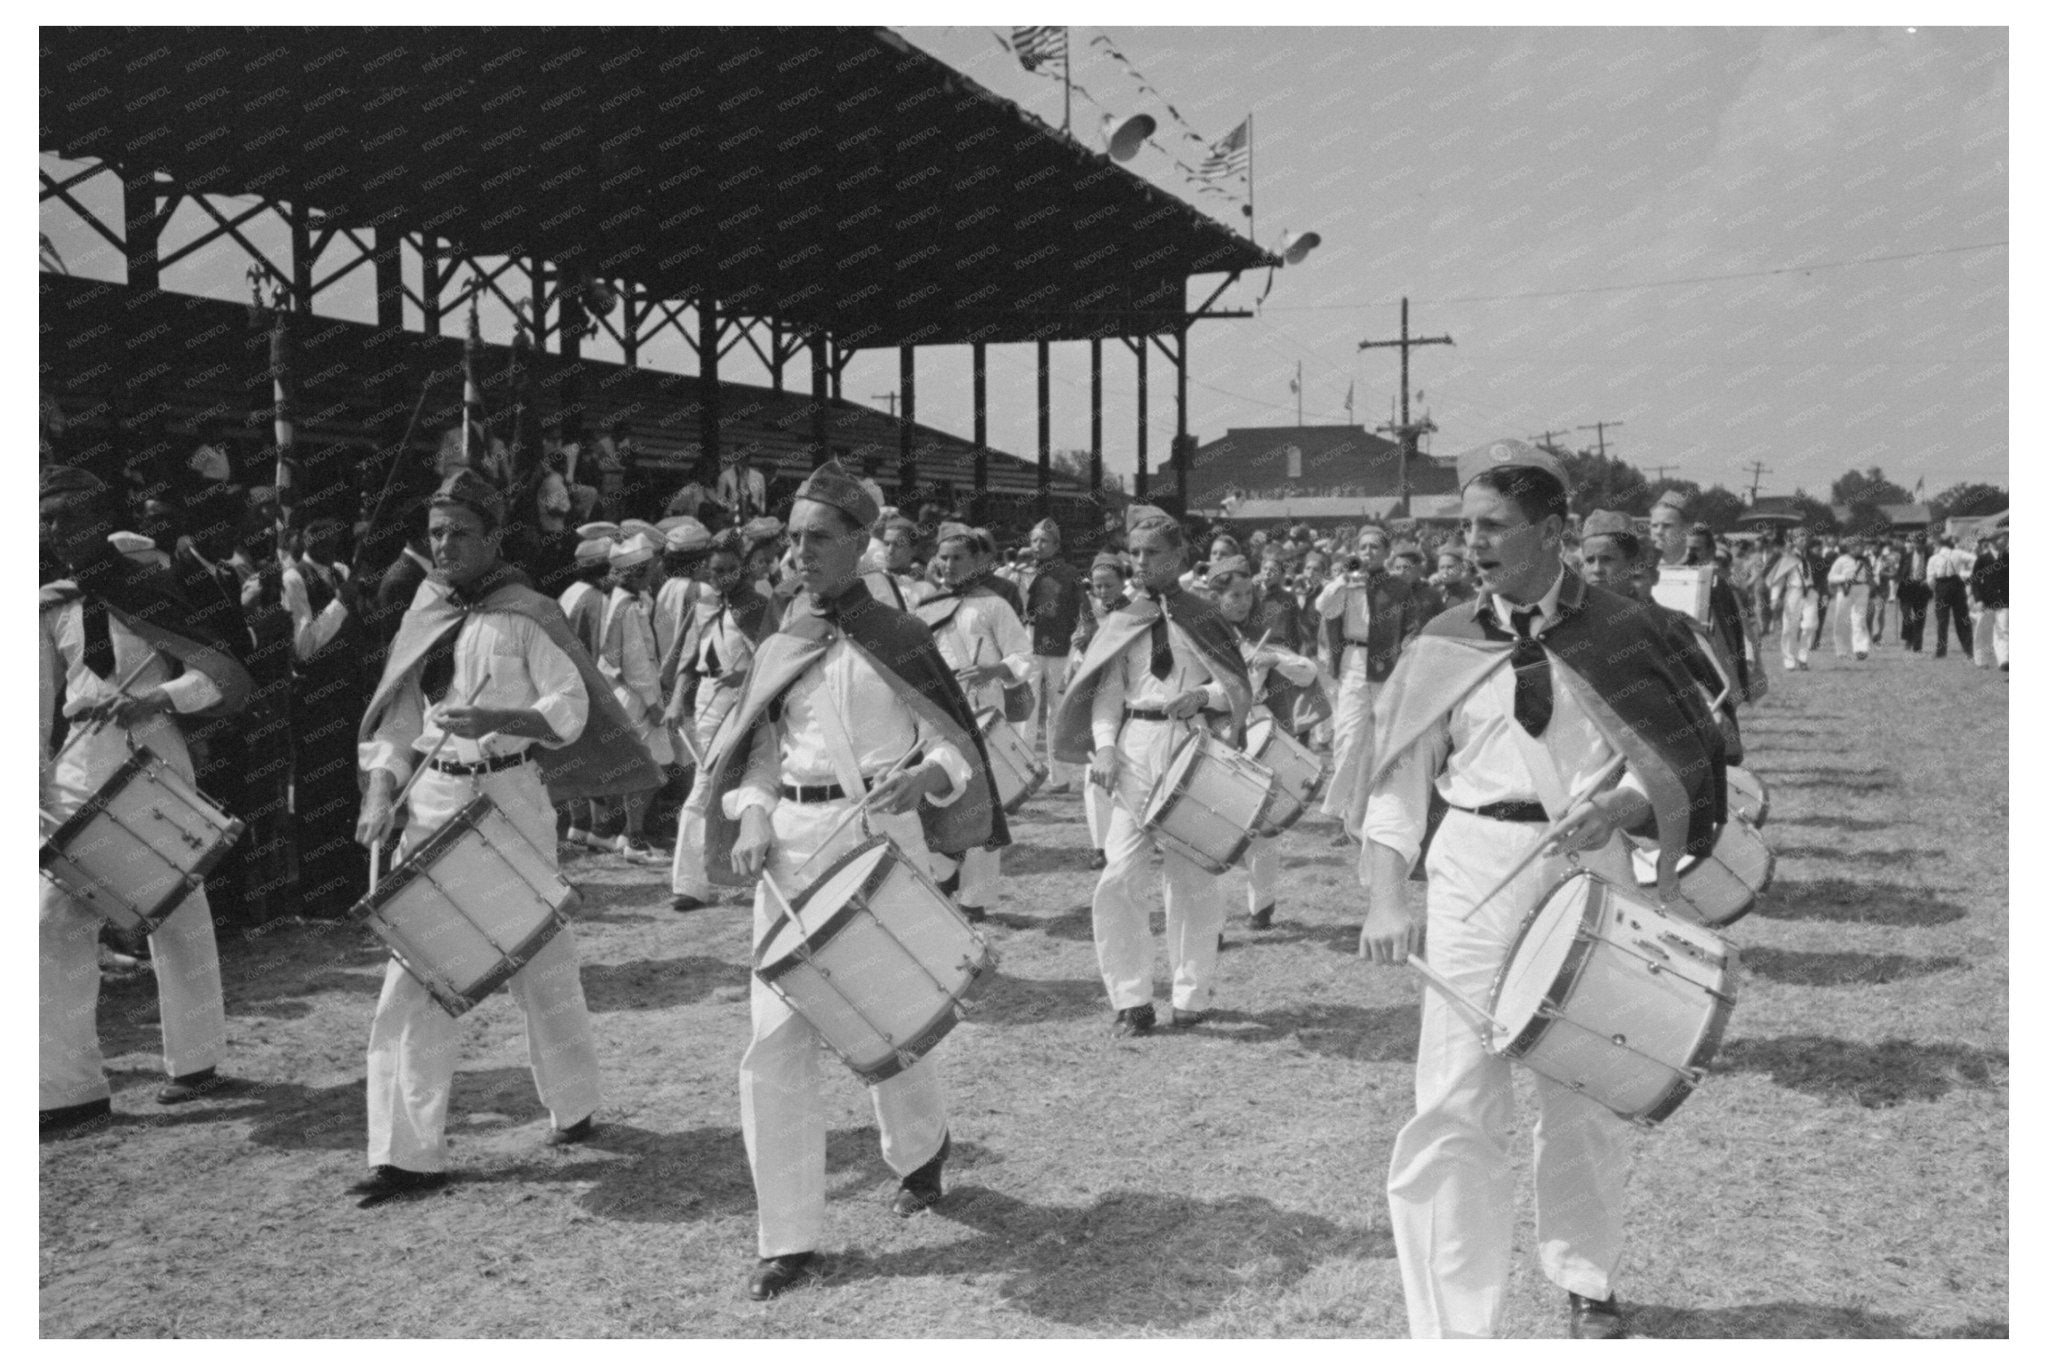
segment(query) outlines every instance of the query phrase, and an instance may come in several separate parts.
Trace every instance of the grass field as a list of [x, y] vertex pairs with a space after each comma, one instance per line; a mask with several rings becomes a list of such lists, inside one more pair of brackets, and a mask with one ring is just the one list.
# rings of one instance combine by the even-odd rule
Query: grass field
[[[1291, 832], [1277, 926], [1255, 934], [1234, 911], [1211, 1023], [1115, 1042], [1092, 951], [1086, 841], [1077, 798], [1027, 805], [990, 935], [1002, 964], [973, 1017], [941, 1047], [955, 1134], [947, 1200], [917, 1220], [896, 1220], [863, 1089], [842, 1070], [831, 1075], [829, 1279], [764, 1306], [744, 1298], [754, 1247], [753, 1195], [739, 1129], [736, 1066], [747, 1039], [748, 913], [737, 905], [677, 917], [653, 873], [598, 856], [567, 864], [587, 895], [578, 940], [606, 1075], [602, 1133], [588, 1146], [547, 1151], [516, 1010], [502, 994], [470, 1015], [450, 1123], [457, 1179], [443, 1194], [359, 1212], [341, 1191], [364, 1170], [363, 1051], [382, 961], [364, 930], [293, 922], [222, 944], [235, 1094], [171, 1110], [156, 1107], [156, 994], [147, 976], [106, 983], [100, 1024], [115, 1088], [114, 1123], [40, 1146], [40, 1319], [45, 1336], [325, 1336], [1382, 1337], [1407, 1327], [1382, 1195], [1389, 1143], [1408, 1112], [1418, 990], [1410, 976], [1357, 962], [1353, 856], [1319, 818]], [[1737, 1008], [1712, 1076], [1664, 1127], [1636, 1140], [1622, 1299], [1638, 1332], [1667, 1337], [2004, 1337], [2008, 1307], [2008, 738], [2006, 677], [1884, 645], [1870, 662], [1783, 676], [1747, 724], [1752, 766], [1770, 782], [1778, 880], [1761, 909], [1731, 930], [1745, 957]], [[1526, 1203], [1507, 1328], [1514, 1336], [1560, 1336], [1564, 1300], [1530, 1264]]]

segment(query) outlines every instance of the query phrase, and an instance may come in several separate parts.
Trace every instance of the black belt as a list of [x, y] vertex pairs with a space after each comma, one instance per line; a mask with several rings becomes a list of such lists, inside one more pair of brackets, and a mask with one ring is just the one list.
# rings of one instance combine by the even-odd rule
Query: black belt
[[434, 771], [453, 776], [468, 776], [498, 772], [527, 762], [531, 754], [531, 749], [523, 749], [517, 752], [506, 754], [471, 763], [436, 760], [430, 761], [429, 765]]
[[[781, 798], [803, 804], [815, 804], [844, 799], [847, 794], [844, 788], [838, 783], [812, 785], [784, 783], [780, 786]], [[915, 767], [923, 758], [922, 752], [913, 754], [902, 766], [906, 770]], [[872, 788], [874, 779], [864, 779], [864, 786]]]
[[1451, 807], [1484, 818], [1513, 823], [1547, 823], [1549, 818], [1545, 809], [1540, 803], [1532, 801], [1499, 801], [1476, 808]]
[[1350, 637], [1345, 637], [1343, 643], [1350, 646], [1369, 647], [1371, 641], [1365, 640], [1354, 639]]
[[1143, 720], [1165, 722], [1174, 719], [1166, 710], [1159, 708], [1148, 708], [1126, 707], [1123, 712], [1125, 720]]

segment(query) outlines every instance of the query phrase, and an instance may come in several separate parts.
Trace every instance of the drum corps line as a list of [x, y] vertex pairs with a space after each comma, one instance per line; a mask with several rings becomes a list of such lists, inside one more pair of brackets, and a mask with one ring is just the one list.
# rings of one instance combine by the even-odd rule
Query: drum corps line
[[[1098, 555], [1085, 582], [1058, 562], [1058, 526], [1033, 530], [1044, 582], [1007, 580], [987, 530], [941, 525], [927, 578], [910, 573], [916, 527], [883, 515], [878, 489], [829, 460], [796, 493], [787, 527], [764, 518], [714, 536], [692, 518], [584, 525], [575, 581], [557, 602], [499, 556], [506, 506], [489, 480], [458, 469], [427, 502], [424, 543], [431, 557], [358, 728], [359, 842], [370, 851], [369, 886], [351, 914], [391, 949], [367, 1044], [367, 1177], [349, 1191], [371, 1208], [447, 1184], [446, 1121], [463, 1015], [503, 986], [520, 1007], [551, 1146], [588, 1141], [604, 1099], [558, 843], [667, 867], [679, 912], [743, 891], [753, 905], [752, 1036], [738, 1067], [743, 1133], [759, 1208], [750, 1297], [766, 1301], [819, 1275], [826, 1217], [824, 1050], [866, 1083], [901, 1217], [941, 1201], [952, 1133], [938, 1048], [997, 964], [981, 926], [998, 899], [1008, 818], [1049, 779], [1080, 773], [1098, 867], [1093, 934], [1115, 1037], [1200, 1027], [1216, 1007], [1218, 953], [1239, 869], [1251, 926], [1271, 926], [1284, 834], [1312, 807], [1336, 817], [1359, 850], [1360, 956], [1424, 980], [1413, 1115], [1393, 1142], [1386, 1194], [1413, 1336], [1492, 1336], [1501, 1330], [1516, 1222], [1508, 1138], [1514, 1062], [1534, 1075], [1535, 1251], [1579, 1338], [1628, 1335], [1616, 1302], [1632, 1132], [1666, 1120], [1699, 1082], [1733, 1007], [1737, 952], [1725, 934], [1769, 885], [1763, 786], [1742, 769], [1737, 709], [1761, 692], [1716, 635], [1708, 602], [1682, 613], [1652, 599], [1660, 548], [1624, 514], [1588, 515], [1575, 566], [1564, 557], [1567, 476], [1547, 450], [1501, 439], [1460, 456], [1463, 551], [1478, 591], [1442, 610], [1385, 566], [1387, 539], [1371, 530], [1355, 563], [1294, 617], [1259, 592], [1260, 573], [1238, 554], [1215, 554], [1197, 581], [1182, 524], [1153, 506], [1128, 509], [1125, 553]], [[162, 1009], [165, 1105], [218, 1093], [226, 1024], [205, 878], [243, 829], [195, 786], [181, 721], [235, 714], [251, 688], [218, 612], [189, 602], [166, 572], [120, 549], [118, 500], [90, 473], [57, 467], [40, 482], [43, 539], [66, 575], [41, 589], [40, 1124], [45, 1134], [106, 1123], [112, 1108], [95, 1023], [102, 923], [149, 934]], [[649, 801], [672, 763], [694, 772], [671, 851], [648, 834]], [[1156, 1000], [1146, 882], [1156, 877], [1165, 908], [1167, 996]], [[1046, 597], [1085, 592], [1072, 645], [1042, 629]]]

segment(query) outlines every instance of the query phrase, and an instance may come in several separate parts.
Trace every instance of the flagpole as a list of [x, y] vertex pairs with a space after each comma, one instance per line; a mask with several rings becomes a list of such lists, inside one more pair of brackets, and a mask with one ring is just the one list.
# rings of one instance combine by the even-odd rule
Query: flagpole
[[1296, 391], [1297, 399], [1297, 428], [1304, 426], [1302, 389], [1303, 371], [1302, 361], [1297, 360], [1297, 369]]
[[1248, 111], [1246, 122], [1247, 144], [1247, 218], [1251, 239], [1256, 242], [1255, 190], [1255, 130], [1253, 124], [1254, 113]]
[[1071, 138], [1071, 58], [1072, 44], [1071, 27], [1064, 30], [1066, 40], [1063, 44], [1063, 87], [1064, 97], [1063, 120], [1063, 133]]

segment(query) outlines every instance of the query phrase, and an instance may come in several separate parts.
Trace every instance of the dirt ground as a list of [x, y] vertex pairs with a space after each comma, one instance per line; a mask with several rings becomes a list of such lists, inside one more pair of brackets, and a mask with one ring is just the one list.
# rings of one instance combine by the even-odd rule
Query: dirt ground
[[[975, 1012], [935, 1054], [948, 1079], [954, 1140], [948, 1196], [933, 1213], [898, 1221], [863, 1087], [830, 1062], [828, 1280], [762, 1306], [743, 1295], [754, 1252], [754, 1200], [740, 1132], [735, 1070], [747, 1038], [748, 912], [736, 903], [682, 917], [668, 910], [665, 878], [599, 855], [566, 864], [586, 895], [576, 933], [605, 1072], [601, 1133], [587, 1146], [547, 1150], [516, 1008], [501, 994], [469, 1015], [449, 1126], [457, 1178], [444, 1193], [362, 1212], [341, 1191], [364, 1172], [364, 1047], [383, 957], [365, 930], [292, 921], [222, 943], [235, 1093], [160, 1109], [155, 990], [147, 975], [107, 981], [100, 1006], [115, 1122], [40, 1146], [40, 1325], [44, 1336], [1381, 1337], [1406, 1333], [1382, 1190], [1389, 1146], [1409, 1107], [1418, 989], [1409, 975], [1357, 962], [1353, 855], [1319, 817], [1290, 833], [1277, 926], [1252, 932], [1236, 899], [1214, 1020], [1194, 1030], [1114, 1041], [1090, 937], [1088, 853], [1078, 798], [1035, 799], [1018, 819], [1002, 904], [986, 929], [1002, 965]], [[2007, 678], [1884, 645], [1871, 661], [1782, 676], [1748, 725], [1753, 767], [1770, 783], [1777, 880], [1762, 909], [1731, 929], [1745, 959], [1738, 1004], [1712, 1075], [1668, 1124], [1636, 1139], [1622, 1300], [1638, 1332], [1671, 1337], [2004, 1337], [2008, 1308]], [[1526, 1175], [1508, 1330], [1516, 1336], [1560, 1336], [1565, 1304], [1530, 1261]]]

